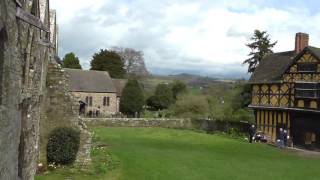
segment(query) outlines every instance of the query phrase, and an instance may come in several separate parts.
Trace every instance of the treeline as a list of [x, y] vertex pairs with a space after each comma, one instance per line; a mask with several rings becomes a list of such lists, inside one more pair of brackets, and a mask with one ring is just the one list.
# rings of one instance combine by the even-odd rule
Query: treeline
[[[207, 119], [219, 121], [240, 121], [253, 122], [253, 114], [247, 107], [249, 104], [251, 99], [250, 86], [243, 81], [239, 81], [235, 83], [219, 83], [210, 85], [208, 88], [204, 88], [199, 91], [192, 88], [189, 88], [181, 82], [175, 82], [171, 84], [159, 84], [156, 88], [154, 95], [152, 95], [146, 100], [147, 106], [146, 111], [144, 111], [144, 116], [149, 117], [163, 117], [196, 118]], [[175, 88], [180, 89], [175, 93]]]
[[[93, 70], [104, 71], [108, 71], [112, 78], [125, 78], [134, 76], [138, 78], [148, 76], [149, 74], [145, 64], [144, 55], [142, 51], [139, 51], [129, 48], [114, 47], [110, 49], [102, 49], [98, 52], [93, 55], [90, 64], [90, 69]], [[62, 66], [65, 68], [82, 69], [79, 58], [72, 52], [65, 55], [62, 61]]]

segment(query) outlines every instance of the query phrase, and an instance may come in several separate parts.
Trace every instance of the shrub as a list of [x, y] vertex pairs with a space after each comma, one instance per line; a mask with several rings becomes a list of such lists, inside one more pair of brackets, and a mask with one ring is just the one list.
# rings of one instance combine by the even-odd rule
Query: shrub
[[56, 164], [64, 165], [68, 165], [74, 162], [76, 158], [76, 155], [78, 151], [80, 142], [80, 132], [71, 128], [67, 128], [63, 127], [65, 128], [57, 128], [52, 131], [49, 137], [49, 140], [47, 146], [47, 159], [49, 164], [53, 163]]
[[178, 116], [176, 117], [193, 118], [203, 118], [208, 116], [209, 107], [208, 102], [205, 96], [188, 94], [184, 94], [184, 95], [179, 96], [175, 104], [172, 108], [173, 110], [174, 115]]
[[253, 113], [244, 109], [239, 109], [233, 113], [232, 118], [233, 121], [238, 121], [238, 122], [242, 121], [246, 122], [250, 122], [250, 123], [254, 122], [254, 118]]

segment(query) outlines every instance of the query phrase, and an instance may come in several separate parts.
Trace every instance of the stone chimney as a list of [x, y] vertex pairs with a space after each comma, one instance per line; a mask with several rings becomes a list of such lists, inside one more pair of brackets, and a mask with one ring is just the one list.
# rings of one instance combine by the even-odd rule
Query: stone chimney
[[299, 32], [300, 33], [296, 33], [295, 44], [295, 52], [296, 54], [300, 53], [303, 49], [309, 45], [309, 36], [308, 34]]

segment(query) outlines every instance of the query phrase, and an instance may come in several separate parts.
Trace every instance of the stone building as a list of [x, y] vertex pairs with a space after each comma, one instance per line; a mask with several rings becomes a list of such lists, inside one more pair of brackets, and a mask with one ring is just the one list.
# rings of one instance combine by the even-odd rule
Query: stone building
[[102, 116], [109, 116], [118, 113], [117, 96], [117, 90], [113, 83], [113, 82], [107, 71], [98, 71], [71, 69], [66, 69], [65, 70], [69, 84], [70, 90], [75, 97], [79, 102], [79, 113], [83, 115], [91, 117]]
[[287, 129], [293, 146], [313, 148], [320, 149], [320, 63], [320, 48], [313, 47], [309, 46], [309, 38], [308, 34], [302, 33], [296, 33], [295, 49], [292, 51], [273, 53], [267, 56], [262, 60], [249, 81], [252, 86], [252, 101], [250, 107], [254, 109], [257, 128], [270, 136], [273, 143], [279, 138], [279, 128]]

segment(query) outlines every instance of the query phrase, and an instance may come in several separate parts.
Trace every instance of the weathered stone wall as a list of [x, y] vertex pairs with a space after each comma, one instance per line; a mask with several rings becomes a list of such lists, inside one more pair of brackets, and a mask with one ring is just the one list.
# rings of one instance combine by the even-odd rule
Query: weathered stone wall
[[[79, 92], [72, 92], [72, 93], [76, 98], [78, 101], [82, 100], [80, 101], [86, 102], [86, 97], [92, 97], [92, 106], [88, 105], [87, 105], [85, 110], [86, 112], [87, 115], [89, 111], [96, 112], [98, 109], [100, 112], [100, 114], [102, 117], [117, 113], [117, 97], [116, 93], [97, 93]], [[103, 101], [104, 97], [109, 97], [109, 106], [107, 105], [103, 106]]]
[[39, 127], [41, 107], [45, 94], [45, 89], [48, 60], [56, 54], [50, 54], [50, 47], [57, 48], [57, 46], [50, 44], [50, 38], [48, 30], [50, 25], [49, 16], [49, 0], [30, 0], [26, 1], [14, 0], [1, 0], [0, 3], [0, 120], [1, 124], [0, 129], [0, 179], [9, 180], [14, 180], [18, 179], [25, 180], [29, 180], [34, 179], [37, 163], [39, 148]]
[[217, 132], [221, 132], [230, 133], [232, 130], [239, 133], [247, 133], [250, 126], [247, 122], [237, 122], [219, 121], [215, 121], [204, 119], [171, 119], [149, 118], [82, 118], [85, 123], [89, 126], [96, 126], [119, 127], [155, 127], [170, 128], [185, 129], [189, 129], [205, 131], [209, 133]]
[[86, 128], [86, 126], [81, 121], [78, 116], [79, 103], [73, 95], [69, 91], [69, 87], [64, 70], [56, 63], [49, 63], [48, 67], [48, 71], [46, 84], [47, 88], [46, 95], [43, 101], [42, 112], [40, 124], [40, 162], [45, 165], [47, 164], [46, 153], [46, 149], [49, 136], [52, 130], [59, 127], [69, 127], [77, 129], [81, 131], [80, 138], [80, 147], [79, 152], [77, 156], [76, 162], [81, 165], [87, 165], [90, 161], [91, 134]]
[[57, 127], [76, 127], [78, 123], [77, 117], [74, 114], [74, 109], [71, 98], [68, 94], [65, 94], [66, 84], [63, 78], [63, 73], [60, 67], [59, 70], [58, 64], [50, 63], [48, 68], [47, 81], [46, 80], [47, 88], [46, 95], [43, 100], [40, 125], [40, 162], [46, 164], [46, 147], [49, 135], [52, 130]]
[[14, 180], [18, 178], [18, 160], [21, 124], [21, 112], [19, 105], [21, 102], [22, 76], [23, 68], [23, 64], [21, 50], [18, 46], [20, 42], [18, 40], [18, 23], [15, 16], [15, 10], [16, 6], [13, 0], [1, 0], [0, 5], [0, 76], [0, 116], [0, 179], [10, 179]]
[[193, 127], [192, 120], [190, 119], [162, 119], [154, 118], [156, 119], [138, 118], [82, 118], [85, 123], [89, 126], [95, 126], [99, 125], [111, 127], [156, 127], [171, 128], [188, 129], [192, 129]]

